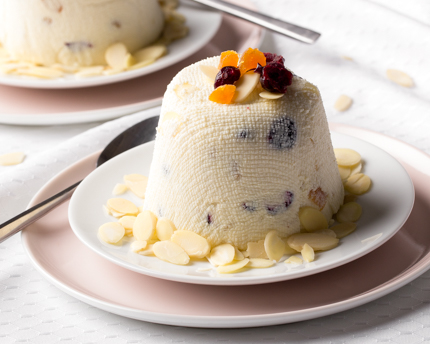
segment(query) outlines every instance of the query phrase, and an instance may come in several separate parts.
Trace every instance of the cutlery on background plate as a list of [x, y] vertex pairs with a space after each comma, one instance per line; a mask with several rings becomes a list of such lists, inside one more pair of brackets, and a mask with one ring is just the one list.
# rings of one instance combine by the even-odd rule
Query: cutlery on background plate
[[[158, 122], [159, 116], [155, 116], [144, 120], [136, 124], [124, 131], [112, 140], [104, 149], [101, 153], [97, 161], [97, 167], [114, 157], [132, 148], [155, 139], [156, 129]], [[74, 191], [81, 182], [81, 180], [55, 195], [23, 212], [22, 213], [0, 225], [0, 243], [17, 233], [58, 206], [71, 197]]]
[[315, 42], [319, 38], [321, 34], [311, 30], [259, 13], [224, 1], [216, 0], [190, 0], [196, 2], [229, 14], [256, 24], [263, 27], [304, 43], [311, 44]]

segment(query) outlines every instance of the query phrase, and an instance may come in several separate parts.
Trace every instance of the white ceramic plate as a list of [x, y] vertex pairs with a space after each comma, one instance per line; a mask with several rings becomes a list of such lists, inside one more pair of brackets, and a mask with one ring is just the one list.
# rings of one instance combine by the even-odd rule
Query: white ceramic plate
[[[265, 269], [250, 269], [240, 273], [225, 275], [220, 274], [206, 261], [193, 262], [186, 266], [179, 266], [164, 262], [155, 257], [141, 256], [130, 251], [130, 242], [126, 242], [119, 246], [106, 244], [98, 239], [97, 232], [99, 226], [114, 219], [102, 212], [102, 207], [112, 195], [112, 190], [116, 183], [121, 182], [124, 175], [133, 173], [148, 174], [152, 158], [153, 142], [135, 148], [109, 161], [91, 173], [81, 184], [75, 192], [70, 202], [69, 211], [69, 219], [71, 227], [80, 240], [99, 255], [125, 268], [147, 275], [168, 280], [190, 283], [213, 285], [244, 285], [268, 283], [297, 278], [314, 274], [337, 267], [363, 256], [383, 244], [399, 230], [410, 214], [414, 201], [414, 189], [411, 179], [403, 167], [390, 155], [378, 147], [356, 138], [341, 134], [332, 133], [333, 144], [335, 148], [353, 148], [361, 154], [364, 162], [364, 172], [371, 177], [373, 185], [370, 191], [358, 199], [363, 208], [363, 214], [354, 233], [342, 239], [339, 246], [327, 252], [318, 253], [314, 262], [295, 266], [288, 265], [280, 262], [273, 267]], [[143, 202], [129, 192], [121, 196], [130, 199], [139, 205]]]
[[0, 84], [31, 88], [59, 89], [66, 88], [76, 88], [105, 85], [131, 79], [152, 73], [158, 71], [176, 63], [195, 53], [211, 40], [219, 28], [223, 16], [219, 12], [192, 7], [182, 6], [177, 10], [187, 18], [187, 25], [189, 28], [189, 33], [187, 37], [176, 41], [168, 46], [168, 54], [147, 67], [124, 72], [109, 76], [99, 76], [84, 78], [76, 78], [72, 75], [68, 75], [62, 78], [46, 80], [32, 77], [0, 74]]

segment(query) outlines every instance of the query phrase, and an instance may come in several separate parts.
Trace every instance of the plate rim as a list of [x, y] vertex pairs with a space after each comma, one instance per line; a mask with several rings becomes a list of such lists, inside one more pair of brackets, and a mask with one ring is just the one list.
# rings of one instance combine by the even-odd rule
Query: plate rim
[[[99, 299], [83, 293], [68, 285], [64, 285], [40, 265], [30, 249], [26, 232], [24, 230], [21, 234], [22, 245], [32, 264], [46, 279], [66, 293], [86, 303], [106, 311], [129, 318], [161, 324], [178, 326], [214, 328], [240, 328], [260, 326], [276, 325], [312, 319], [333, 314], [359, 306], [384, 296], [404, 286], [430, 269], [430, 254], [425, 255], [407, 269], [398, 275], [374, 288], [345, 300], [317, 307], [298, 310], [298, 311], [248, 316], [233, 316], [229, 317], [221, 316], [181, 316], [156, 312], [150, 312], [135, 308], [126, 307]], [[395, 138], [369, 130], [343, 124], [330, 124], [332, 129], [338, 131], [355, 132], [355, 136], [359, 133], [369, 133], [373, 135], [380, 135], [387, 140], [405, 145], [408, 149], [420, 154], [430, 163], [430, 155], [407, 143]], [[29, 207], [36, 203], [37, 199], [50, 184], [61, 178], [66, 171], [86, 159], [93, 159], [100, 152], [96, 152], [87, 156], [64, 170], [49, 180], [36, 194], [29, 203]], [[421, 160], [416, 160], [414, 165], [421, 165]]]
[[[403, 208], [406, 215], [388, 235], [377, 241], [376, 240], [371, 244], [363, 247], [355, 253], [341, 259], [336, 259], [334, 263], [322, 265], [308, 269], [293, 270], [292, 272], [288, 272], [253, 276], [241, 276], [238, 274], [216, 276], [218, 278], [175, 273], [167, 273], [163, 270], [153, 269], [135, 264], [127, 260], [116, 257], [110, 252], [103, 250], [103, 247], [86, 238], [88, 232], [84, 229], [80, 229], [79, 219], [73, 215], [74, 208], [79, 205], [79, 201], [89, 190], [82, 189], [99, 175], [100, 171], [106, 171], [111, 165], [118, 166], [118, 161], [117, 157], [106, 163], [99, 169], [93, 170], [83, 181], [72, 196], [68, 208], [68, 216], [70, 225], [77, 238], [87, 247], [100, 256], [115, 264], [132, 271], [151, 277], [159, 278], [171, 281], [194, 284], [218, 286], [231, 286], [254, 285], [279, 282], [305, 277], [324, 272], [351, 262], [371, 252], [381, 246], [399, 231], [407, 220], [413, 208], [415, 195], [414, 185], [409, 175], [403, 166], [390, 154], [376, 146], [359, 138], [340, 133], [335, 133], [342, 137], [355, 140], [368, 145], [373, 149], [380, 150], [396, 163], [403, 174], [405, 178], [404, 183], [408, 182], [408, 191], [410, 191], [410, 203], [408, 203], [408, 208]], [[154, 140], [143, 145], [134, 148], [128, 151], [123, 153], [119, 159], [123, 159], [131, 156], [135, 156], [136, 152], [152, 149]], [[130, 161], [134, 159], [126, 159]]]

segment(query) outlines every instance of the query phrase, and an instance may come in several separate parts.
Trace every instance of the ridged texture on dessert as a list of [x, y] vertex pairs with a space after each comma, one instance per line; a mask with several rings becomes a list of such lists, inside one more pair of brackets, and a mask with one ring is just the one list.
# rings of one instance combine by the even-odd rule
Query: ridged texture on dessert
[[104, 54], [109, 45], [118, 42], [124, 43], [131, 52], [149, 44], [158, 38], [163, 28], [164, 22], [164, 17], [157, 0], [15, 0], [0, 2], [0, 41], [12, 57], [16, 59], [47, 65], [58, 63], [69, 65], [76, 63], [83, 66], [98, 64], [105, 64]]
[[[173, 221], [177, 228], [191, 230], [204, 236], [213, 245], [231, 243], [242, 249], [246, 248], [246, 243], [263, 239], [268, 231], [276, 229], [281, 236], [287, 236], [300, 230], [298, 211], [303, 206], [323, 207], [322, 211], [328, 219], [337, 211], [343, 200], [343, 188], [334, 155], [325, 113], [318, 89], [313, 85], [298, 77], [294, 77], [293, 83], [284, 97], [276, 100], [263, 99], [258, 95], [262, 90], [259, 85], [244, 103], [224, 105], [208, 101], [213, 86], [199, 68], [199, 64], [217, 66], [219, 58], [214, 57], [189, 66], [180, 72], [169, 85], [164, 97], [144, 207]], [[318, 205], [308, 197], [312, 189], [320, 204]]]

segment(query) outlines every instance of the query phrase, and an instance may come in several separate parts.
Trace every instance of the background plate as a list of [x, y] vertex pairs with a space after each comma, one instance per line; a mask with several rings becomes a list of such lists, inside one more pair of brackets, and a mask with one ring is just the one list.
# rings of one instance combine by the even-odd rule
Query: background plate
[[67, 75], [61, 78], [47, 80], [22, 76], [12, 75], [0, 75], [0, 84], [21, 87], [33, 88], [58, 89], [80, 88], [94, 86], [110, 84], [131, 79], [158, 71], [176, 63], [191, 55], [200, 49], [211, 40], [219, 28], [222, 18], [221, 13], [214, 11], [194, 8], [185, 6], [182, 6], [177, 10], [187, 18], [187, 25], [190, 30], [188, 36], [174, 42], [168, 46], [168, 54], [159, 59], [152, 64], [146, 67], [109, 76], [99, 76], [84, 78], [76, 78], [72, 75]]
[[[162, 261], [155, 257], [143, 256], [131, 252], [130, 247], [131, 242], [125, 242], [121, 245], [108, 245], [97, 237], [97, 229], [104, 223], [116, 220], [101, 210], [109, 198], [113, 198], [112, 191], [115, 185], [122, 182], [124, 175], [136, 173], [148, 175], [151, 162], [154, 142], [147, 143], [124, 153], [110, 160], [94, 171], [81, 183], [71, 198], [69, 209], [69, 219], [72, 229], [80, 240], [95, 252], [118, 265], [137, 272], [154, 277], [180, 282], [213, 285], [227, 285], [231, 286], [270, 283], [312, 275], [347, 263], [368, 253], [381, 245], [397, 232], [407, 219], [413, 206], [414, 196], [413, 184], [404, 168], [392, 157], [384, 151], [373, 145], [359, 139], [338, 133], [332, 133], [333, 147], [338, 148], [351, 148], [359, 152], [363, 159], [364, 171], [372, 180], [372, 187], [369, 193], [359, 197], [358, 202], [363, 206], [363, 214], [354, 233], [342, 239], [339, 246], [329, 251], [318, 253], [314, 262], [296, 266], [278, 262], [274, 267], [263, 269], [252, 269], [234, 274], [218, 274], [211, 264], [205, 260], [201, 261], [192, 261], [186, 266], [175, 265]], [[140, 207], [143, 201], [129, 191], [119, 197], [127, 198]]]
[[[220, 28], [211, 41], [193, 55], [171, 66], [151, 74], [122, 82], [106, 85], [80, 89], [34, 89], [0, 85], [0, 123], [23, 125], [45, 125], [83, 123], [111, 119], [160, 105], [167, 86], [175, 75], [185, 67], [202, 59], [220, 54], [222, 51], [234, 49], [240, 53], [250, 47], [259, 47], [265, 33], [259, 26], [223, 14]], [[236, 0], [232, 1], [248, 7], [252, 7], [249, 1], [242, 1]]]

